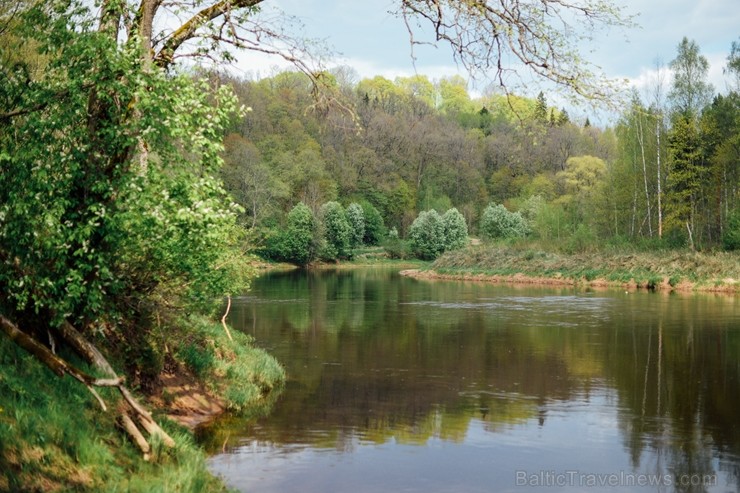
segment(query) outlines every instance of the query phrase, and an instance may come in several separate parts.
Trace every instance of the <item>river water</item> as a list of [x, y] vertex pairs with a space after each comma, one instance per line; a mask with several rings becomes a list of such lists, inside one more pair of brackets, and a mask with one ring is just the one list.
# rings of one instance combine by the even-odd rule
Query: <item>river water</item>
[[250, 334], [285, 365], [289, 381], [266, 417], [225, 418], [202, 431], [201, 440], [211, 453], [210, 469], [239, 491], [267, 493], [577, 491], [740, 491], [740, 297], [502, 286], [467, 282], [422, 281], [405, 278], [388, 268], [276, 273], [257, 278], [249, 295], [234, 300], [229, 321], [237, 329]]

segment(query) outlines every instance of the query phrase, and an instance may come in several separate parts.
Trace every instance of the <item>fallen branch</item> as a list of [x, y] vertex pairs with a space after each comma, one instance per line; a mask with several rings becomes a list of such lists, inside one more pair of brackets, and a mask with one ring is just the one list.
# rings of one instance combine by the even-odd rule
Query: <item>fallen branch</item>
[[90, 364], [101, 371], [105, 374], [111, 377], [115, 377], [116, 373], [105, 357], [100, 352], [95, 346], [86, 339], [68, 322], [64, 321], [57, 329], [62, 338], [81, 356]]
[[158, 436], [162, 441], [164, 445], [170, 448], [174, 448], [176, 444], [172, 438], [165, 432], [164, 432], [154, 420], [146, 417], [138, 413], [138, 420], [141, 425], [147, 432], [151, 436]]
[[93, 387], [89, 385], [87, 385], [88, 390], [91, 392], [98, 402], [101, 407], [103, 411], [107, 412], [107, 407], [104, 401]]
[[0, 325], [8, 337], [17, 344], [33, 355], [48, 367], [61, 378], [66, 373], [64, 361], [58, 357], [42, 345], [16, 327], [12, 322], [2, 315], [0, 315]]
[[[63, 339], [81, 356], [109, 378], [96, 378], [85, 373], [58, 356], [31, 336], [22, 331], [12, 322], [4, 316], [0, 314], [0, 328], [13, 341], [31, 354], [60, 377], [67, 374], [84, 384], [93, 395], [103, 410], [107, 412], [107, 406], [94, 387], [117, 387], [126, 403], [134, 413], [138, 421], [150, 436], [158, 436], [166, 447], [175, 447], [175, 442], [154, 420], [151, 414], [143, 407], [123, 384], [124, 378], [117, 375], [110, 364], [98, 349], [86, 339], [68, 322], [62, 323], [58, 330]], [[144, 454], [145, 460], [149, 458], [150, 446], [134, 422], [126, 411], [122, 411], [119, 419], [124, 430]]]
[[98, 394], [94, 391], [93, 386], [102, 387], [120, 387], [124, 379], [117, 377], [106, 379], [101, 379], [93, 377], [76, 368], [55, 354], [45, 346], [41, 344], [32, 337], [17, 328], [17, 326], [4, 316], [0, 315], [0, 325], [8, 337], [35, 357], [49, 368], [60, 377], [68, 374], [85, 385], [93, 394], [104, 410], [108, 409]]
[[[73, 347], [77, 353], [85, 359], [92, 365], [109, 376], [116, 378], [116, 374], [114, 370], [102, 353], [68, 322], [64, 321], [59, 327], [58, 330], [63, 339]], [[136, 399], [126, 387], [121, 384], [117, 386], [121, 394], [126, 402], [135, 413], [139, 422], [151, 437], [155, 435], [160, 437], [165, 445], [169, 447], [175, 447], [175, 442], [153, 419], [151, 415]]]
[[127, 413], [123, 412], [120, 417], [120, 422], [124, 430], [141, 451], [144, 455], [144, 459], [148, 461], [151, 448], [149, 444], [138, 429], [133, 421]]

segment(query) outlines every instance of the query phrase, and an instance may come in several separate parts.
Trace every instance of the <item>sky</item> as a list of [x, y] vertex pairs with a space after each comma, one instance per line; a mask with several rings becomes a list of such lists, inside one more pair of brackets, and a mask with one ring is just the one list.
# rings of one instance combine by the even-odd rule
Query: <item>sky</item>
[[[578, 46], [583, 56], [610, 77], [628, 80], [631, 85], [642, 91], [651, 82], [658, 59], [666, 66], [675, 57], [678, 45], [684, 36], [695, 41], [710, 64], [709, 79], [719, 93], [728, 90], [723, 71], [732, 41], [740, 41], [740, 0], [612, 0], [615, 4], [623, 6], [626, 13], [636, 15], [637, 28], [615, 29], [597, 34], [593, 41]], [[321, 39], [337, 53], [327, 65], [347, 65], [355, 69], [360, 79], [381, 75], [392, 80], [396, 77], [417, 74], [427, 75], [432, 80], [455, 74], [467, 75], [462, 67], [456, 66], [449, 50], [444, 47], [415, 49], [416, 61], [412, 59], [408, 33], [402, 20], [389, 13], [400, 2], [391, 0], [267, 0], [262, 5], [266, 12], [277, 9], [294, 16], [303, 24], [306, 36]], [[271, 75], [275, 68], [286, 66], [280, 60], [256, 54], [240, 55], [235, 71], [251, 77], [263, 77]], [[473, 95], [480, 94], [487, 82], [480, 80], [470, 84], [469, 90]]]

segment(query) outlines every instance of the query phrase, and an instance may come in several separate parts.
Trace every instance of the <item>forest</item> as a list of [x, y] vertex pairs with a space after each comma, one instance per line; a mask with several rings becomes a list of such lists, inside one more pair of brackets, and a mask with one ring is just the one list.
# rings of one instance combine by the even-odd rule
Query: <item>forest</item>
[[[633, 90], [611, 126], [597, 128], [587, 118], [572, 120], [567, 109], [551, 106], [545, 93], [520, 97], [495, 92], [472, 99], [462, 76], [431, 80], [423, 74], [391, 81], [381, 76], [360, 80], [351, 68], [343, 67], [325, 75], [341, 95], [343, 106], [318, 106], [311, 80], [300, 72], [282, 72], [261, 80], [240, 79], [224, 74], [211, 74], [212, 85], [228, 85], [250, 112], [230, 125], [225, 140], [223, 179], [228, 189], [245, 210], [242, 219], [259, 251], [267, 257], [305, 263], [315, 259], [348, 258], [348, 245], [377, 244], [399, 237], [412, 239], [412, 254], [433, 259], [445, 246], [433, 247], [431, 253], [420, 246], [425, 240], [414, 240], [412, 225], [421, 212], [458, 210], [470, 234], [490, 238], [524, 237], [568, 251], [596, 249], [605, 242], [649, 248], [734, 249], [740, 248], [738, 198], [740, 179], [740, 44], [732, 43], [724, 72], [734, 80], [733, 89], [720, 94], [707, 81], [708, 63], [696, 42], [683, 38], [670, 65], [657, 67], [653, 86], [641, 91]], [[326, 205], [335, 202], [347, 209], [358, 206], [371, 223], [363, 240], [351, 240], [352, 219], [337, 232], [335, 213], [328, 213]], [[307, 207], [302, 217], [317, 224], [306, 229], [303, 246], [285, 244], [285, 230], [292, 239], [298, 238], [297, 211], [288, 213], [300, 203]], [[322, 244], [340, 245], [327, 250]]]

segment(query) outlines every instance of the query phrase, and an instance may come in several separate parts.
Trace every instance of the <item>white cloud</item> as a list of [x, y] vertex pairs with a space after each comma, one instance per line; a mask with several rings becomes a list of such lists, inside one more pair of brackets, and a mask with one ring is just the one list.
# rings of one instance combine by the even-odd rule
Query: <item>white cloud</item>
[[[726, 65], [726, 55], [721, 53], [704, 54], [709, 63], [709, 70], [707, 76], [707, 80], [714, 88], [716, 93], [726, 93], [728, 90], [728, 81], [723, 72], [723, 70]], [[636, 89], [641, 96], [645, 97], [645, 95], [653, 92], [658, 80], [659, 70], [654, 66], [652, 67], [642, 67], [637, 76], [628, 78], [630, 87]], [[663, 62], [662, 76], [664, 88], [664, 95], [669, 89], [673, 75], [672, 70], [668, 67], [668, 63]]]
[[[590, 43], [581, 45], [582, 53], [612, 78], [629, 79], [631, 85], [641, 91], [652, 84], [654, 59], [660, 57], [666, 65], [675, 55], [677, 46], [683, 36], [695, 40], [711, 64], [709, 79], [718, 91], [726, 91], [726, 83], [722, 71], [730, 44], [739, 35], [740, 13], [735, 0], [616, 0], [625, 6], [626, 13], [641, 13], [637, 21], [642, 27], [638, 29], [622, 30], [614, 29], [596, 36]], [[455, 74], [466, 76], [463, 67], [456, 66], [448, 49], [424, 47], [417, 48], [418, 61], [414, 67], [407, 33], [402, 21], [387, 13], [398, 5], [398, 0], [377, 0], [373, 2], [352, 2], [337, 0], [326, 0], [320, 3], [313, 0], [272, 0], [264, 6], [277, 6], [289, 14], [297, 15], [304, 23], [307, 36], [323, 38], [343, 55], [330, 62], [328, 66], [347, 65], [357, 70], [360, 79], [380, 75], [390, 79], [417, 74], [427, 75], [432, 80]], [[273, 75], [276, 69], [289, 69], [290, 64], [278, 58], [255, 53], [239, 54], [235, 72], [256, 78]], [[542, 89], [548, 94], [555, 92], [546, 84], [526, 79], [519, 82], [517, 92], [528, 92], [532, 96]], [[474, 94], [483, 90], [487, 82], [481, 80], [469, 89]], [[568, 101], [562, 100], [563, 106], [571, 107]], [[517, 85], [512, 77], [512, 87]]]

